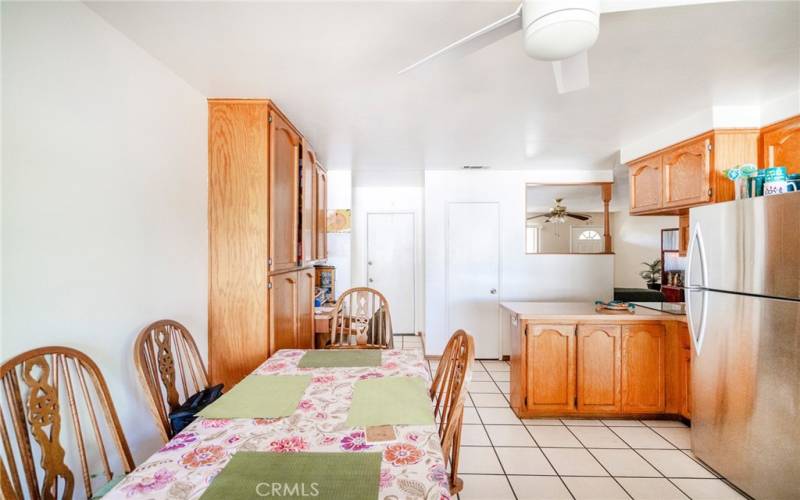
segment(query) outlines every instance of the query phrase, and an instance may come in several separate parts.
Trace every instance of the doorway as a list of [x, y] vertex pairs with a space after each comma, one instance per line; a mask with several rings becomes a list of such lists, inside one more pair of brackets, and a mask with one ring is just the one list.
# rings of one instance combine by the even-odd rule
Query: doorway
[[393, 212], [391, 213], [367, 213], [367, 278], [368, 286], [381, 292], [387, 299], [392, 322], [392, 329], [395, 334], [413, 334], [415, 322], [415, 251], [416, 247], [414, 212]]
[[475, 338], [476, 358], [495, 359], [500, 358], [499, 312], [499, 274], [500, 264], [499, 241], [499, 203], [449, 203], [447, 210], [446, 290], [448, 336], [458, 329], [464, 329]]

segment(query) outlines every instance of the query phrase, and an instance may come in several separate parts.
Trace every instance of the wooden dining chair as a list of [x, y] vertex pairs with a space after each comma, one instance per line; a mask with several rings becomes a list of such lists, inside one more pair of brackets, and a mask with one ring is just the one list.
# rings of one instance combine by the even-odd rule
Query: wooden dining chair
[[[340, 296], [335, 305], [331, 336], [331, 342], [328, 348], [357, 348], [388, 349], [393, 347], [393, 338], [389, 305], [386, 299], [379, 291], [365, 287], [360, 287], [347, 290]], [[358, 344], [350, 341], [356, 339], [359, 335], [366, 338], [366, 343]]]
[[465, 397], [467, 393], [467, 385], [471, 372], [474, 359], [474, 339], [463, 330], [458, 330], [450, 338], [437, 368], [430, 391], [430, 396], [434, 404], [434, 413], [438, 423], [438, 430], [446, 467], [449, 466], [449, 482], [451, 494], [456, 495], [463, 487], [463, 481], [457, 476]]
[[[72, 348], [52, 346], [32, 350], [14, 357], [0, 366], [0, 376], [3, 392], [0, 398], [0, 436], [3, 459], [0, 463], [0, 485], [5, 498], [55, 499], [90, 498], [113, 480], [118, 480], [135, 468], [133, 460], [105, 381], [98, 367], [88, 356]], [[76, 491], [75, 482], [83, 480], [83, 496]], [[101, 469], [103, 474], [93, 474]]]
[[180, 323], [170, 320], [160, 320], [149, 325], [140, 332], [135, 342], [134, 351], [134, 360], [139, 379], [146, 393], [150, 411], [156, 422], [163, 441], [167, 442], [173, 436], [169, 419], [170, 412], [177, 408], [190, 396], [208, 387], [208, 375], [197, 347], [189, 331]]

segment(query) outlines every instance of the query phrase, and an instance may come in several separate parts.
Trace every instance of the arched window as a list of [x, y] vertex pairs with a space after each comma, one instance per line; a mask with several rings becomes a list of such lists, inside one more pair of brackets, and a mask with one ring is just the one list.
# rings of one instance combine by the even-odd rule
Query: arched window
[[586, 230], [582, 232], [578, 235], [578, 240], [600, 240], [601, 236], [597, 231], [593, 230]]

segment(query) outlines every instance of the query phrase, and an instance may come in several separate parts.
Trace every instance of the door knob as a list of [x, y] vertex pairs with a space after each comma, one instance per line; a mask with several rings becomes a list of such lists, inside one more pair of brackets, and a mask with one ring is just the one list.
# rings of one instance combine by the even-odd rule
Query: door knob
[[372, 283], [374, 281], [371, 277], [370, 279], [369, 277], [368, 282]]
[[497, 292], [495, 288], [492, 288], [490, 291], [490, 293], [494, 295]]

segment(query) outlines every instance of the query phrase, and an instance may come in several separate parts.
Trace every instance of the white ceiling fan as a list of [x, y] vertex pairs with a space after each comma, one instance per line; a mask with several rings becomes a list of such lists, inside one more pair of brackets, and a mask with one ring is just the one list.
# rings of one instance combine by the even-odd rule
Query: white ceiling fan
[[398, 74], [403, 74], [447, 53], [460, 51], [473, 52], [518, 30], [524, 30], [523, 44], [525, 52], [535, 60], [552, 61], [558, 93], [565, 93], [589, 87], [589, 73], [587, 51], [596, 41], [599, 33], [600, 14], [615, 12], [697, 4], [726, 2], [735, 0], [523, 0], [514, 12], [460, 39], [401, 70]]

